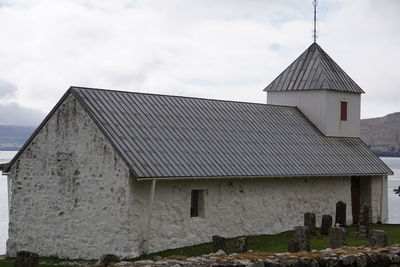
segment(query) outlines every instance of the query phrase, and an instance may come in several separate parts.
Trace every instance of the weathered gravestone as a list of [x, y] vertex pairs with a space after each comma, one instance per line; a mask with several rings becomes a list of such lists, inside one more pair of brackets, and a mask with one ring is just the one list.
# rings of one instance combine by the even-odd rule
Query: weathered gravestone
[[338, 224], [341, 226], [347, 225], [346, 224], [346, 203], [339, 201], [338, 203], [337, 201], [336, 208], [335, 225]]
[[299, 242], [293, 239], [291, 239], [288, 243], [288, 252], [295, 253], [300, 252], [299, 243]]
[[347, 244], [347, 240], [346, 233], [345, 229], [341, 227], [337, 227], [335, 226], [331, 228], [329, 232], [329, 247], [333, 249], [341, 247], [346, 245]]
[[370, 232], [369, 237], [369, 246], [382, 247], [384, 247], [388, 245], [388, 237], [387, 233], [383, 230], [374, 230]]
[[316, 217], [314, 213], [309, 213], [309, 212], [304, 214], [304, 226], [307, 227], [308, 227], [309, 233], [309, 234], [314, 235], [315, 235], [316, 231]]
[[225, 238], [217, 235], [213, 235], [215, 236], [212, 236], [213, 244], [213, 251], [214, 253], [220, 250], [226, 251], [226, 245]]
[[14, 262], [14, 267], [35, 267], [39, 266], [39, 258], [38, 254], [33, 253], [25, 251], [20, 251], [18, 252], [17, 253], [16, 258]]
[[294, 241], [298, 242], [298, 245], [299, 251], [311, 251], [309, 236], [309, 231], [308, 227], [302, 226], [297, 226], [299, 227], [295, 227], [294, 240]]
[[333, 220], [332, 216], [330, 215], [324, 215], [322, 216], [321, 229], [321, 235], [329, 235], [329, 231], [332, 226]]
[[236, 240], [236, 253], [242, 253], [247, 252], [247, 238], [245, 237], [241, 237]]
[[365, 202], [362, 206], [359, 217], [358, 228], [358, 232], [357, 230], [356, 236], [361, 237], [368, 237], [369, 229], [369, 205], [366, 203]]
[[108, 267], [112, 264], [115, 263], [121, 262], [121, 258], [119, 256], [112, 254], [106, 254], [101, 256], [98, 262], [101, 266]]

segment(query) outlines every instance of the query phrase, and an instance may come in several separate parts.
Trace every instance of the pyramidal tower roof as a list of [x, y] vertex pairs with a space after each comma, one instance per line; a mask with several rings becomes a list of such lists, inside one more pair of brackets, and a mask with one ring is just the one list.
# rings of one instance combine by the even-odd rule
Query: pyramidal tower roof
[[268, 92], [275, 91], [288, 91], [311, 90], [328, 90], [357, 93], [365, 93], [344, 71], [317, 43], [314, 43], [304, 52], [288, 67], [271, 83], [263, 90]]

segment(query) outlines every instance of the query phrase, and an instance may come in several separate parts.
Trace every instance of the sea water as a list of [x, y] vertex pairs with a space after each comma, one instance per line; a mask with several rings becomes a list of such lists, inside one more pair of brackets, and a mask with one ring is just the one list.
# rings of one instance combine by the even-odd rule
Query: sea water
[[[389, 209], [389, 223], [393, 223], [400, 224], [400, 196], [394, 194], [393, 189], [400, 187], [400, 158], [381, 158], [394, 172], [394, 176], [389, 176], [388, 183]], [[6, 176], [0, 176], [0, 255], [5, 254], [6, 246], [6, 241], [8, 237], [8, 202], [7, 185], [7, 181]], [[8, 163], [17, 152], [15, 151], [0, 151], [0, 163]]]
[[[6, 248], [6, 243], [8, 236], [8, 203], [7, 180], [7, 176], [4, 176], [0, 175], [0, 255], [5, 254]], [[14, 156], [17, 152], [18, 151], [0, 151], [0, 164], [9, 162]]]
[[380, 158], [391, 168], [394, 173], [394, 175], [388, 177], [388, 197], [389, 219], [389, 223], [396, 224], [400, 224], [400, 196], [395, 194], [393, 190], [393, 189], [398, 188], [399, 188], [400, 184], [400, 157], [392, 158], [382, 158], [384, 157]]

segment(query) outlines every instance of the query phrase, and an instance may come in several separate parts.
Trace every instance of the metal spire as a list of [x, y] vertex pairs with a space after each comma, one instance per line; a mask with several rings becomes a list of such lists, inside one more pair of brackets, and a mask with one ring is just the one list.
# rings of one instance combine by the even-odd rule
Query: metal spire
[[313, 0], [314, 12], [314, 24], [313, 35], [314, 43], [316, 43], [317, 34], [316, 27], [316, 17], [317, 13], [316, 8], [318, 4], [318, 1], [317, 0]]

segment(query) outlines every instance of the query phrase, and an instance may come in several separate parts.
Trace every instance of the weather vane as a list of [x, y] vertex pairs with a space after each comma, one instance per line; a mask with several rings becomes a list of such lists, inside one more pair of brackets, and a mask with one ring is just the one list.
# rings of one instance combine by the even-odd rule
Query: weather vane
[[314, 43], [316, 43], [317, 34], [316, 27], [316, 15], [317, 13], [316, 8], [318, 4], [318, 1], [317, 0], [313, 0], [314, 12], [314, 24], [313, 35]]

